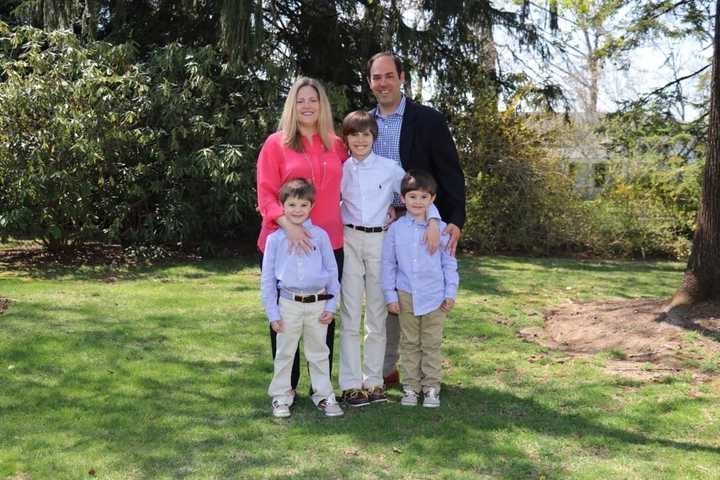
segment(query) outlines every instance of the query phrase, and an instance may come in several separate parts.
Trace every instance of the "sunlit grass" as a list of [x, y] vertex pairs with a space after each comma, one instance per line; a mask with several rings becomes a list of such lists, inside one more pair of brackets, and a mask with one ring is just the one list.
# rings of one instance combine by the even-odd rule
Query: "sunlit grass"
[[[89, 472], [106, 479], [213, 478], [397, 479], [634, 478], [714, 478], [720, 458], [719, 383], [695, 384], [689, 375], [667, 381], [645, 382], [611, 377], [601, 368], [613, 351], [589, 358], [555, 362], [561, 355], [517, 338], [518, 329], [541, 324], [543, 309], [572, 300], [669, 296], [679, 283], [683, 266], [672, 263], [580, 262], [566, 259], [461, 258], [461, 288], [458, 306], [451, 315], [446, 328], [443, 406], [438, 410], [401, 407], [397, 402], [353, 411], [338, 419], [324, 419], [307, 398], [308, 380], [304, 371], [297, 405], [290, 420], [272, 419], [266, 392], [272, 369], [265, 321], [259, 301], [257, 269], [253, 261], [221, 260], [116, 270], [105, 267], [0, 272], [0, 296], [10, 298], [10, 307], [0, 318], [0, 478], [90, 478]], [[717, 359], [708, 359], [699, 367], [711, 372], [717, 368]]]

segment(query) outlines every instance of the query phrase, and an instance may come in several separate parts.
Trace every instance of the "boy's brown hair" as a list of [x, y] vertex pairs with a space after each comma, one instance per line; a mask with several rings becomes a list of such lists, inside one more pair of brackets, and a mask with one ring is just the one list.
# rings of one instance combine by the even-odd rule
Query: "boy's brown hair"
[[281, 203], [284, 204], [288, 198], [297, 198], [309, 201], [313, 204], [315, 201], [316, 191], [314, 186], [307, 180], [303, 178], [294, 178], [287, 181], [281, 188], [278, 195]]
[[401, 195], [404, 196], [408, 192], [417, 190], [426, 192], [436, 196], [437, 190], [437, 183], [433, 177], [427, 172], [420, 170], [408, 170], [403, 178], [401, 182]]
[[342, 125], [342, 133], [343, 139], [347, 140], [347, 137], [352, 134], [369, 130], [373, 136], [373, 140], [377, 139], [378, 133], [378, 126], [374, 117], [367, 112], [362, 110], [358, 110], [350, 113], [344, 118]]

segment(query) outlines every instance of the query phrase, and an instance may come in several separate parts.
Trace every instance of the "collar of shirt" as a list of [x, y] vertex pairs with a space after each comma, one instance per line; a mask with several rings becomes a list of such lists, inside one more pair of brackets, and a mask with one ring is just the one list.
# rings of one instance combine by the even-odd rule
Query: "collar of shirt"
[[367, 157], [363, 160], [359, 160], [352, 156], [349, 158], [354, 166], [363, 167], [367, 168], [372, 167], [375, 162], [376, 155], [371, 151]]
[[306, 152], [311, 151], [323, 150], [324, 146], [322, 142], [322, 139], [319, 133], [314, 133], [311, 138], [306, 137], [301, 134], [301, 143], [303, 148]]
[[375, 118], [379, 117], [385, 119], [392, 117], [403, 117], [406, 104], [406, 99], [405, 95], [401, 95], [401, 99], [400, 103], [397, 108], [393, 113], [386, 115], [381, 115], [379, 106], [375, 108]]
[[[428, 222], [427, 218], [421, 221], [419, 221], [413, 216], [407, 213], [405, 213], [404, 218], [406, 218], [409, 223], [413, 225], [418, 225], [423, 227], [427, 227], [428, 223]], [[427, 210], [426, 212], [426, 217], [427, 217]]]

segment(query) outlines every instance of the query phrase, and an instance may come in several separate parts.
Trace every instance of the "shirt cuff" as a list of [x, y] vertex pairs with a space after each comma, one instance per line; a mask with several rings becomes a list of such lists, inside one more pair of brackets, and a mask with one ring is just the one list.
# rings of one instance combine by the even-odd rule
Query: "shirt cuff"
[[275, 308], [267, 308], [267, 313], [268, 321], [270, 324], [270, 322], [282, 320], [279, 310], [276, 305]]
[[457, 287], [453, 285], [454, 286], [447, 286], [445, 289], [445, 294], [444, 298], [446, 298], [455, 299], [457, 295]]
[[384, 292], [386, 303], [386, 304], [395, 303], [399, 302], [398, 301], [398, 295], [396, 290], [388, 290]]
[[331, 299], [327, 300], [324, 309], [324, 311], [329, 311], [327, 312], [335, 313], [336, 309], [336, 305], [337, 301], [335, 296]]

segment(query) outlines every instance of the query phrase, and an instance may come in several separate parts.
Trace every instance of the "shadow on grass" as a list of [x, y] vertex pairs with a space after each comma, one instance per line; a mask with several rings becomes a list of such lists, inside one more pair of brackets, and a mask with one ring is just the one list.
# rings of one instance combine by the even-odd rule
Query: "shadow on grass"
[[174, 277], [190, 279], [200, 279], [217, 275], [232, 274], [240, 270], [257, 266], [257, 257], [252, 255], [237, 257], [206, 259], [190, 255], [153, 261], [140, 262], [124, 256], [117, 246], [109, 246], [105, 248], [92, 248], [87, 251], [81, 251], [70, 254], [52, 254], [40, 249], [0, 250], [0, 269], [9, 272], [38, 279], [64, 279], [110, 281], [125, 280], [136, 280], [153, 277], [162, 278], [165, 272], [180, 267], [191, 267], [195, 271], [173, 272]]
[[[290, 429], [301, 433], [307, 443], [293, 447], [318, 452], [312, 442], [334, 437], [340, 442], [349, 435], [355, 445], [382, 446], [398, 471], [414, 472], [417, 461], [430, 472], [465, 472], [507, 478], [569, 478], [562, 466], [564, 456], [551, 453], [533, 457], [517, 440], [498, 441], [497, 433], [525, 431], [579, 443], [582, 447], [632, 456], [630, 447], [653, 445], [681, 451], [720, 454], [719, 447], [691, 443], [605, 426], [581, 415], [561, 413], [528, 398], [488, 388], [445, 386], [442, 409], [407, 408], [392, 404], [348, 412], [343, 419], [323, 419], [306, 398], [300, 398], [296, 414], [289, 424], [277, 424], [270, 418], [266, 390], [272, 368], [263, 335], [249, 343], [243, 356], [235, 360], [190, 359], [182, 355], [181, 347], [162, 335], [144, 331], [140, 324], [109, 331], [101, 324], [66, 341], [72, 352], [67, 359], [52, 358], [43, 339], [21, 355], [20, 345], [11, 346], [1, 355], [19, 356], [12, 360], [26, 365], [9, 375], [3, 374], [3, 416], [7, 423], [3, 442], [22, 442], [28, 454], [32, 451], [84, 452], [99, 449], [117, 465], [132, 466], [148, 476], [180, 478], [198, 476], [201, 465], [211, 465], [219, 478], [233, 478], [246, 469], [276, 468], [278, 460], [270, 455], [264, 442], [281, 441], [277, 436]], [[372, 459], [335, 454], [327, 458], [327, 469], [318, 469], [317, 464], [299, 465], [293, 474], [293, 478], [332, 478], [333, 472], [373, 468]], [[162, 318], [149, 317], [147, 323], [151, 325], [166, 321]], [[22, 418], [33, 418], [33, 426], [22, 422]], [[706, 400], [687, 398], [687, 404]]]
[[656, 322], [663, 322], [678, 326], [697, 333], [717, 342], [720, 342], [720, 325], [715, 319], [720, 318], [720, 302], [716, 301], [705, 301], [690, 305], [682, 305], [674, 306], [666, 312], [662, 312], [657, 315], [655, 319]]
[[[552, 451], [530, 457], [527, 452], [534, 448], [524, 449], [515, 441], [497, 442], [496, 435], [500, 432], [528, 431], [535, 435], [549, 436], [578, 443], [583, 449], [626, 456], [634, 451], [628, 447], [654, 446], [686, 452], [700, 452], [720, 454], [720, 447], [686, 442], [602, 425], [581, 415], [560, 413], [529, 398], [523, 398], [507, 392], [484, 388], [444, 387], [443, 399], [444, 405], [438, 410], [402, 407], [396, 404], [386, 406], [384, 415], [367, 412], [350, 411], [343, 425], [331, 421], [306, 424], [309, 434], [314, 437], [343, 434], [352, 436], [356, 441], [369, 446], [386, 445], [386, 451], [402, 457], [409, 462], [417, 458], [441, 472], [445, 469], [496, 476], [500, 478], [569, 478], [561, 465], [564, 454], [559, 452], [555, 455]], [[678, 402], [690, 404], [705, 401], [689, 398]]]

